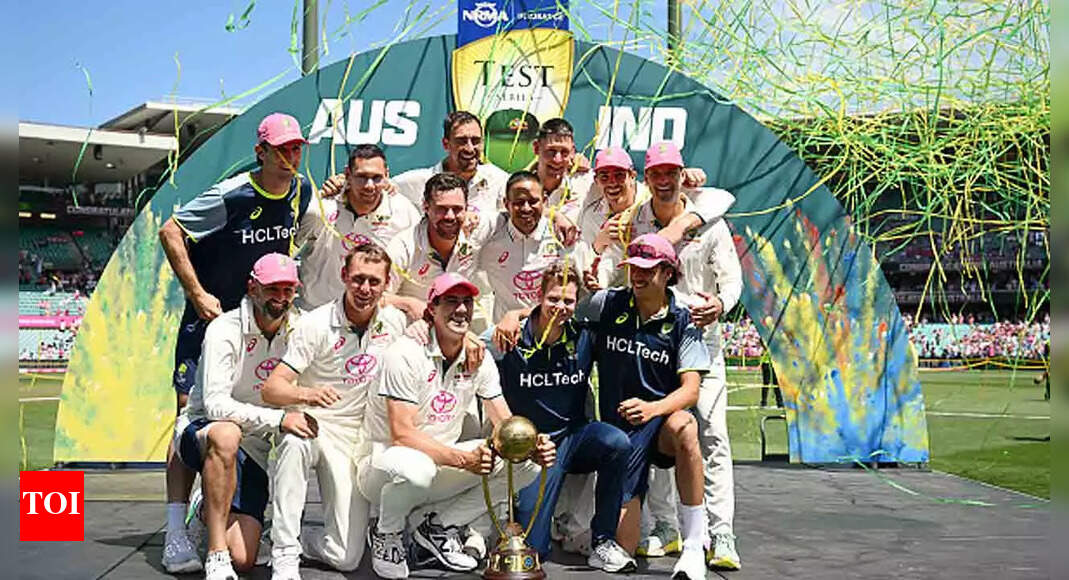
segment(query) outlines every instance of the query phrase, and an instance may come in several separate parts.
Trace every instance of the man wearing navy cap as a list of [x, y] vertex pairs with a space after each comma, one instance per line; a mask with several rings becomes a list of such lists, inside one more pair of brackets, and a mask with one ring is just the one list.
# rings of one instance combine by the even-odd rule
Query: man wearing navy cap
[[704, 538], [706, 526], [703, 505], [703, 464], [698, 442], [697, 420], [688, 410], [697, 404], [699, 385], [711, 362], [688, 310], [677, 302], [668, 289], [680, 272], [673, 245], [657, 233], [640, 236], [629, 244], [623, 265], [629, 265], [630, 288], [597, 291], [576, 316], [597, 334], [594, 351], [599, 370], [599, 418], [624, 430], [632, 441], [632, 451], [624, 484], [624, 507], [616, 538], [624, 548], [633, 553], [638, 542], [640, 503], [647, 491], [649, 466], [674, 467], [680, 499], [679, 516], [684, 546], [673, 572], [673, 578], [705, 579]]

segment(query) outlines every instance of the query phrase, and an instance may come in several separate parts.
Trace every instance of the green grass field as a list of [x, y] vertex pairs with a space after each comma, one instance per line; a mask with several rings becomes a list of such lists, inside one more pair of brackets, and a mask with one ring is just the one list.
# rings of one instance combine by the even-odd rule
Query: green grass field
[[[1050, 405], [1043, 398], [1042, 388], [1031, 383], [1035, 374], [1007, 371], [923, 371], [921, 377], [926, 399], [931, 455], [931, 468], [952, 473], [1045, 498], [1050, 498]], [[20, 432], [21, 464], [23, 469], [37, 469], [52, 465], [53, 430], [58, 402], [50, 398], [58, 396], [61, 385], [61, 375], [20, 376]], [[762, 416], [777, 413], [775, 409], [760, 409], [760, 377], [756, 371], [737, 371], [728, 374], [729, 404], [728, 422], [735, 459], [756, 460], [760, 458], [759, 422]], [[769, 453], [785, 453], [787, 448], [785, 427], [779, 421], [769, 423]]]

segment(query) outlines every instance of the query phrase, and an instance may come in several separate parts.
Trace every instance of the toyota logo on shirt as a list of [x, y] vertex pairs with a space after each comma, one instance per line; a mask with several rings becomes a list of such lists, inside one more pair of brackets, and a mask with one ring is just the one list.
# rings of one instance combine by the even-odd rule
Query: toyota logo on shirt
[[342, 240], [342, 247], [347, 252], [356, 247], [362, 244], [370, 243], [372, 241], [368, 237], [362, 234], [350, 232], [351, 233], [346, 234]]
[[457, 403], [456, 398], [452, 393], [442, 390], [431, 400], [431, 409], [437, 414], [443, 414], [453, 411]]
[[272, 371], [281, 360], [278, 358], [269, 358], [260, 362], [257, 366], [254, 372], [256, 377], [262, 381], [266, 380]]
[[349, 358], [344, 365], [347, 373], [354, 378], [345, 380], [346, 384], [352, 381], [357, 384], [367, 381], [373, 371], [377, 365], [377, 360], [375, 356], [366, 353], [362, 353]]
[[513, 278], [513, 283], [516, 288], [524, 292], [533, 292], [539, 289], [542, 276], [542, 272], [538, 271], [530, 271], [526, 270], [518, 272]]

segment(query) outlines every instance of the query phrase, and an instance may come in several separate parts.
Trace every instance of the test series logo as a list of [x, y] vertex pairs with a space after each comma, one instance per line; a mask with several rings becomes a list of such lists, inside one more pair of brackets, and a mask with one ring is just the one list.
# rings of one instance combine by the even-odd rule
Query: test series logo
[[84, 471], [21, 471], [19, 480], [20, 492], [20, 541], [84, 541]]

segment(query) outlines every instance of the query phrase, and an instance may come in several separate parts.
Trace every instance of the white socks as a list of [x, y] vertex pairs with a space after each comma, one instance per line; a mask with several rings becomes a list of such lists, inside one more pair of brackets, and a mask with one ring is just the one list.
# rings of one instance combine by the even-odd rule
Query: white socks
[[683, 541], [683, 549], [693, 549], [704, 550], [704, 535], [707, 527], [706, 516], [704, 505], [700, 505], [691, 506], [679, 504], [677, 508], [679, 517], [680, 531]]
[[174, 502], [172, 503], [167, 503], [166, 511], [167, 515], [166, 530], [167, 534], [172, 534], [178, 532], [185, 533], [185, 520], [188, 509], [188, 504], [181, 502]]

